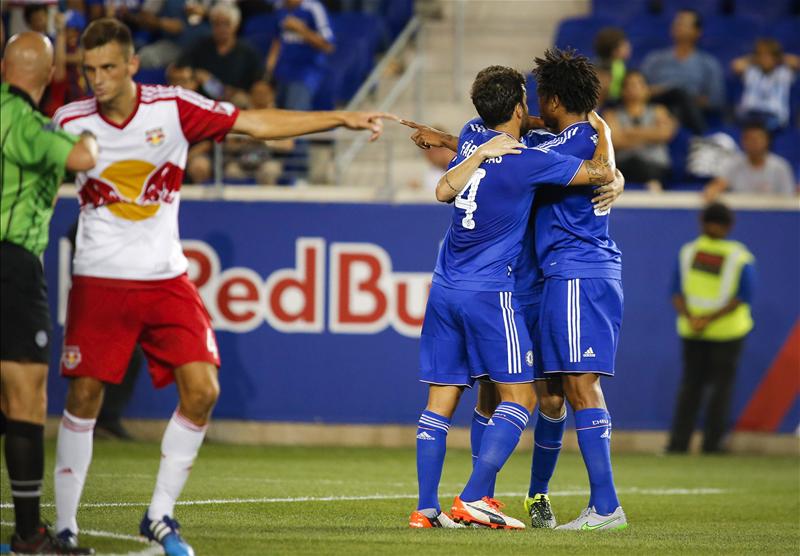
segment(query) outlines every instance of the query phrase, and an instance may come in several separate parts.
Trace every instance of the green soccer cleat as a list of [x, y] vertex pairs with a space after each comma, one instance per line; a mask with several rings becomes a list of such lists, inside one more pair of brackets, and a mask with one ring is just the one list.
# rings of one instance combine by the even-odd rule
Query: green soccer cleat
[[534, 497], [526, 497], [524, 504], [526, 512], [530, 517], [532, 528], [556, 528], [556, 519], [553, 512], [548, 494], [537, 493]]
[[557, 527], [556, 530], [567, 530], [596, 531], [603, 530], [607, 531], [624, 529], [628, 527], [626, 516], [620, 505], [611, 515], [602, 515], [597, 513], [594, 507], [587, 508], [574, 520], [566, 524]]

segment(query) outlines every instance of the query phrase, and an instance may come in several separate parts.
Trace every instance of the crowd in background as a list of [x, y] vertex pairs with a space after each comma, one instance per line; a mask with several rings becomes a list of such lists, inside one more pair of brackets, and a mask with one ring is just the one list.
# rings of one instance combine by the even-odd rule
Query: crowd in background
[[[799, 47], [797, 41], [787, 46], [768, 32], [780, 26], [767, 21], [753, 24], [766, 31], [764, 37], [739, 37], [734, 33], [746, 18], [736, 11], [752, 4], [749, 0], [705, 0], [696, 3], [679, 0], [594, 0], [592, 16], [563, 21], [556, 34], [557, 46], [573, 46], [594, 59], [602, 84], [601, 105], [613, 132], [619, 166], [631, 184], [642, 184], [649, 190], [702, 187], [708, 201], [725, 191], [783, 195], [797, 194], [800, 171], [800, 85], [795, 77], [800, 69], [800, 56], [786, 50]], [[80, 69], [80, 34], [89, 22], [100, 17], [118, 17], [133, 30], [142, 66], [137, 81], [178, 85], [248, 108], [329, 109], [347, 102], [374, 65], [375, 57], [386, 48], [414, 12], [412, 0], [95, 0], [14, 0], [2, 3], [5, 37], [28, 28], [51, 36], [56, 50], [56, 74], [43, 102], [43, 110], [50, 115], [60, 106], [89, 94]], [[307, 140], [264, 143], [232, 139], [225, 143], [222, 170], [226, 183], [295, 183], [308, 177], [309, 145]], [[212, 144], [205, 143], [193, 146], [186, 166], [189, 183], [207, 183], [213, 179]], [[734, 46], [737, 57], [719, 56], [702, 48], [707, 18], [715, 25], [714, 32]], [[800, 22], [800, 0], [778, 0], [770, 5], [785, 4], [784, 20]], [[645, 27], [658, 22], [669, 27], [670, 45], [659, 43]], [[440, 171], [442, 164], [432, 160], [432, 170]], [[592, 43], [580, 44], [587, 35]]]
[[[135, 79], [141, 83], [180, 85], [214, 99], [228, 101], [242, 108], [330, 109], [348, 100], [371, 71], [376, 54], [387, 46], [412, 16], [414, 0], [127, 0], [14, 0], [2, 3], [2, 17], [6, 38], [26, 28], [49, 35], [56, 50], [56, 71], [41, 108], [50, 116], [62, 105], [90, 94], [80, 70], [80, 34], [90, 21], [103, 17], [115, 17], [126, 23], [133, 32], [141, 67]], [[308, 142], [304, 140], [266, 143], [233, 139], [225, 142], [223, 170], [225, 182], [292, 183], [304, 178], [308, 167]], [[187, 165], [187, 180], [192, 183], [208, 183], [212, 178], [211, 143], [204, 143], [193, 146]], [[354, 30], [366, 25], [368, 29], [359, 35]], [[342, 30], [340, 41], [335, 33], [336, 25]]]
[[[737, 36], [735, 29], [748, 18], [736, 13], [736, 1], [666, 2], [639, 2], [644, 10], [630, 18], [628, 28], [635, 30], [656, 21], [669, 25], [669, 44], [637, 53], [622, 25], [604, 25], [595, 35], [591, 47], [602, 85], [601, 104], [612, 131], [618, 163], [629, 182], [644, 184], [651, 192], [672, 188], [702, 188], [705, 199], [712, 201], [725, 191], [769, 195], [796, 196], [800, 171], [800, 86], [796, 78], [800, 65], [800, 56], [787, 51], [779, 39], [768, 34], [779, 27], [774, 22], [753, 20], [753, 26], [761, 29], [765, 36]], [[711, 20], [720, 36], [719, 55], [701, 48], [706, 18]], [[607, 23], [605, 9], [611, 10], [619, 3], [614, 0], [594, 0], [594, 15], [597, 23]], [[785, 2], [785, 20], [800, 22], [800, 3]], [[561, 24], [566, 31], [559, 41], [570, 42], [569, 21]], [[712, 12], [707, 18], [693, 7]], [[792, 46], [797, 49], [798, 24]], [[724, 33], [726, 24], [731, 32]]]

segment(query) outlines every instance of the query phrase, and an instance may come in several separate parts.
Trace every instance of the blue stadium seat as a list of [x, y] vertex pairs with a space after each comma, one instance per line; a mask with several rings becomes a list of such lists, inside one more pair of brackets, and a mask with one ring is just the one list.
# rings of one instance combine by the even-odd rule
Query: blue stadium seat
[[598, 31], [604, 27], [609, 26], [615, 26], [614, 20], [606, 17], [583, 16], [581, 17], [568, 18], [561, 21], [557, 29], [554, 44], [560, 48], [571, 47], [590, 58], [594, 58], [593, 44], [594, 38]]
[[672, 163], [672, 169], [671, 182], [681, 182], [686, 181], [689, 177], [686, 166], [689, 148], [689, 143], [692, 135], [686, 128], [680, 128], [668, 146]]
[[670, 33], [671, 18], [663, 15], [646, 15], [636, 17], [623, 27], [632, 47], [632, 55], [629, 63], [630, 67], [638, 67], [650, 51], [669, 47], [672, 43]]
[[389, 35], [391, 41], [402, 31], [413, 16], [414, 10], [414, 0], [383, 0], [381, 10]]
[[790, 128], [776, 135], [773, 140], [772, 145], [772, 152], [785, 158], [792, 167], [794, 174], [795, 181], [800, 183], [800, 129], [794, 128]]
[[764, 34], [768, 36], [773, 37], [780, 41], [785, 51], [800, 54], [800, 32], [797, 30], [800, 29], [800, 16], [794, 16], [781, 19], [766, 26]]
[[266, 57], [271, 44], [277, 33], [276, 22], [276, 16], [272, 13], [255, 15], [249, 18], [245, 21], [241, 31], [242, 38], [246, 40], [261, 54]]
[[592, 15], [595, 17], [612, 19], [619, 25], [623, 25], [635, 17], [647, 14], [649, 11], [650, 0], [592, 0]]
[[734, 0], [734, 14], [749, 17], [766, 21], [776, 21], [782, 18], [792, 15], [793, 6], [794, 0]]
[[142, 84], [166, 84], [166, 68], [150, 68], [148, 69], [139, 69], [134, 78], [135, 81]]
[[704, 18], [721, 14], [724, 2], [723, 0], [668, 0], [663, 3], [663, 13], [671, 16], [676, 12], [685, 9], [690, 9], [696, 11]]
[[720, 16], [707, 19], [704, 25], [703, 34], [699, 43], [699, 47], [712, 53], [717, 57], [726, 72], [729, 72], [730, 62], [735, 58], [752, 52], [754, 42], [761, 33], [763, 26], [760, 21], [745, 17], [733, 16]]

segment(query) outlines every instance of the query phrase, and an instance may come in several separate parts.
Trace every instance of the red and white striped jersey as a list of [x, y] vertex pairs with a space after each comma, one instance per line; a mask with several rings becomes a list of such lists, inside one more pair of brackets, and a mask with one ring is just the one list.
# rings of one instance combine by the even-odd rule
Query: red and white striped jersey
[[117, 124], [106, 119], [100, 112], [95, 97], [74, 102], [59, 109], [54, 116], [55, 122], [70, 133], [92, 132], [100, 147], [98, 164], [91, 171], [79, 173], [76, 180], [81, 206], [74, 262], [74, 275], [137, 280], [154, 280], [171, 278], [186, 272], [188, 263], [182, 252], [178, 229], [178, 214], [181, 186], [190, 145], [206, 139], [222, 140], [237, 120], [238, 109], [229, 103], [212, 101], [196, 93], [177, 87], [137, 85], [137, 105], [127, 121]]

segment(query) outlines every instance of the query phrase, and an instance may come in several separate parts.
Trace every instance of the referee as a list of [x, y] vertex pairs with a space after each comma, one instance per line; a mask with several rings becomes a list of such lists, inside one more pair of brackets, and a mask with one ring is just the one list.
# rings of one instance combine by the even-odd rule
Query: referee
[[728, 428], [729, 410], [739, 358], [745, 338], [753, 327], [750, 306], [754, 284], [754, 257], [743, 243], [727, 239], [734, 222], [733, 214], [728, 207], [720, 203], [714, 203], [705, 208], [701, 216], [702, 235], [681, 248], [673, 282], [673, 303], [678, 313], [677, 330], [683, 342], [684, 371], [667, 451], [673, 453], [686, 453], [702, 401], [708, 394], [702, 450], [706, 453], [722, 452], [721, 441]]
[[2, 83], [0, 89], [0, 266], [0, 406], [7, 420], [6, 427], [5, 455], [15, 510], [15, 532], [11, 539], [11, 550], [16, 553], [92, 554], [91, 550], [69, 546], [55, 537], [41, 522], [39, 506], [44, 464], [43, 434], [46, 411], [46, 384], [52, 327], [47, 302], [47, 291], [40, 259], [48, 241], [49, 225], [58, 188], [67, 171], [83, 171], [93, 168], [97, 160], [98, 148], [93, 136], [76, 137], [54, 127], [49, 119], [38, 111], [37, 106], [53, 74], [53, 47], [46, 37], [33, 31], [12, 36], [6, 47], [2, 65]]

